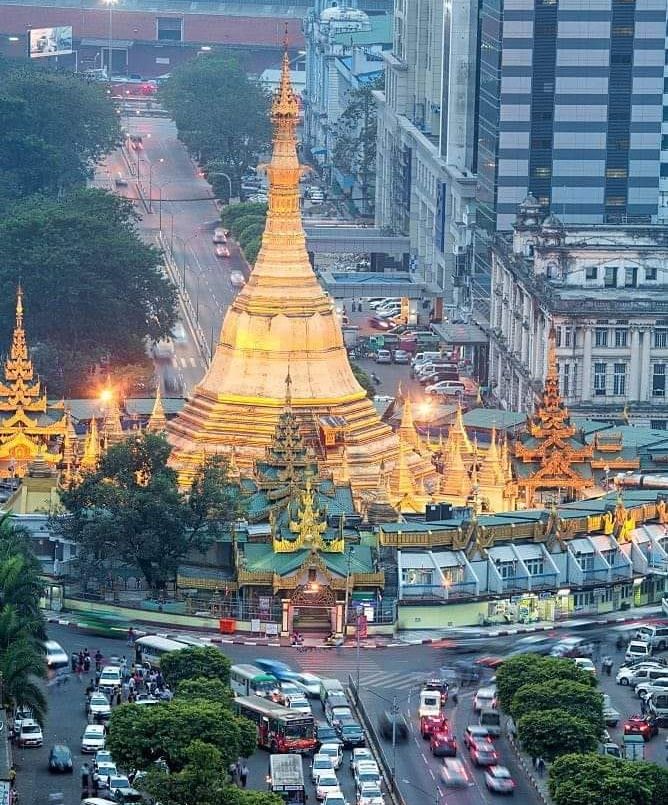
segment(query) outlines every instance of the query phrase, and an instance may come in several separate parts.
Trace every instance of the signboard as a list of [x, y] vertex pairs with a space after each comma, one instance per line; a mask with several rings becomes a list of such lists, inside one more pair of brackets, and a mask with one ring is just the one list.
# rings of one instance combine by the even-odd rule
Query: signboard
[[265, 634], [268, 636], [278, 636], [278, 623], [267, 623], [265, 626]]
[[257, 619], [251, 619], [251, 633], [260, 633], [261, 631], [261, 623], [259, 618]]
[[60, 27], [30, 29], [29, 34], [29, 54], [30, 58], [35, 58], [65, 55], [73, 53], [72, 40], [72, 26], [58, 26]]
[[363, 639], [367, 638], [368, 634], [368, 624], [367, 617], [363, 614], [359, 614], [357, 620], [357, 629], [359, 638]]

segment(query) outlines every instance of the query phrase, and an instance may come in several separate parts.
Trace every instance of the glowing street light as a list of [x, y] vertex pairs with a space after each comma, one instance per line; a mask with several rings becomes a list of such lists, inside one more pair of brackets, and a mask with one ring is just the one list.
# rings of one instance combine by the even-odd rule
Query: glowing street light
[[111, 83], [112, 77], [112, 66], [113, 50], [112, 41], [113, 19], [113, 7], [119, 0], [102, 0], [109, 8], [108, 42], [108, 82]]

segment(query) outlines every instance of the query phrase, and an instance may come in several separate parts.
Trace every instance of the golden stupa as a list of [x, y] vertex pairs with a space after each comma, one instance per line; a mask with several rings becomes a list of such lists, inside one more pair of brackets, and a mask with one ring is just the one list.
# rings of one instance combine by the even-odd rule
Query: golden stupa
[[[272, 105], [273, 153], [267, 170], [269, 188], [267, 220], [257, 261], [248, 281], [226, 313], [215, 355], [205, 376], [178, 416], [167, 424], [167, 436], [173, 448], [172, 461], [183, 485], [189, 482], [206, 453], [225, 452], [234, 446], [239, 467], [248, 468], [265, 453], [285, 404], [286, 378], [290, 377], [291, 407], [298, 417], [304, 437], [322, 463], [339, 472], [345, 462], [354, 488], [371, 490], [377, 486], [378, 468], [383, 459], [389, 468], [397, 462], [399, 439], [380, 419], [372, 403], [353, 375], [331, 298], [322, 289], [309, 262], [301, 219], [299, 183], [303, 170], [297, 156], [298, 103], [291, 86], [287, 53], [283, 60], [280, 84]], [[415, 452], [410, 459], [414, 475], [435, 478], [431, 463]]]

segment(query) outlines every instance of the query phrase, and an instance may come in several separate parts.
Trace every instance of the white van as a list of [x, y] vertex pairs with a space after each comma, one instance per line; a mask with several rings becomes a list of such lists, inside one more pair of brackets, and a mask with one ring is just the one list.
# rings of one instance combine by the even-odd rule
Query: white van
[[69, 665], [69, 660], [68, 656], [60, 644], [53, 640], [47, 640], [44, 644], [47, 664], [48, 668], [53, 669], [67, 668]]
[[652, 648], [657, 650], [662, 651], [668, 648], [668, 625], [664, 624], [659, 624], [655, 625], [643, 625], [639, 627], [636, 634], [636, 638], [644, 642], [649, 643]]
[[420, 693], [420, 699], [418, 711], [419, 718], [432, 716], [439, 717], [441, 714], [441, 695], [439, 691], [429, 690], [422, 690]]
[[324, 711], [326, 701], [329, 695], [336, 694], [345, 695], [344, 685], [337, 679], [329, 678], [321, 679], [319, 697]]
[[480, 710], [479, 719], [479, 725], [485, 727], [488, 731], [489, 735], [496, 737], [501, 736], [501, 717], [498, 709], [489, 708], [485, 708]]
[[632, 640], [628, 645], [625, 654], [625, 661], [631, 661], [648, 659], [651, 656], [652, 648], [651, 644], [642, 640]]
[[439, 360], [442, 357], [440, 352], [430, 351], [425, 351], [421, 352], [417, 352], [410, 363], [415, 371], [419, 366]]
[[473, 708], [474, 712], [479, 712], [486, 709], [496, 709], [498, 706], [496, 688], [492, 686], [479, 688], [473, 699]]
[[98, 687], [102, 690], [113, 690], [121, 687], [122, 683], [120, 668], [116, 666], [105, 666], [102, 670], [98, 683]]

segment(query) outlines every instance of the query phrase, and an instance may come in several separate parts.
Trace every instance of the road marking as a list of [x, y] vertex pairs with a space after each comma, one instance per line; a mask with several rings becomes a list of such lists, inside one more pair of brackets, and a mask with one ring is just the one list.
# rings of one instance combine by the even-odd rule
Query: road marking
[[435, 780], [435, 776], [433, 770], [430, 768], [428, 768], [428, 770], [433, 779]]
[[191, 367], [195, 368], [197, 365], [196, 359], [192, 356], [191, 355], [189, 359], [190, 365]]

